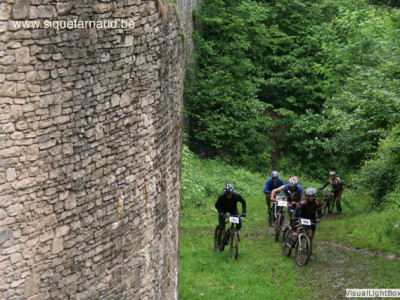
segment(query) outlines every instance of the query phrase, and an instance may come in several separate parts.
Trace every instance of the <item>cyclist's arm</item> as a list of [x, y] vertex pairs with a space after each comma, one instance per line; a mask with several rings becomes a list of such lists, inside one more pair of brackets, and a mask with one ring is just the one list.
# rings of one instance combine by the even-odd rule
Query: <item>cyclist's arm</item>
[[320, 189], [322, 190], [323, 189], [330, 184], [329, 179], [325, 182], [325, 183]]
[[246, 202], [243, 197], [240, 197], [238, 201], [241, 203], [242, 207], [242, 213], [245, 214], [246, 214]]
[[294, 211], [293, 212], [292, 218], [297, 218], [299, 217], [302, 206], [303, 205], [297, 205]]
[[271, 193], [270, 186], [270, 179], [268, 179], [266, 183], [263, 191], [265, 194], [269, 194]]
[[277, 192], [279, 192], [283, 191], [285, 186], [284, 185], [280, 187], [273, 190], [272, 189], [271, 196], [270, 200], [274, 201], [275, 200], [275, 196]]
[[223, 198], [219, 197], [215, 205], [215, 207], [220, 215], [225, 213], [224, 212], [224, 211], [222, 203], [222, 199]]

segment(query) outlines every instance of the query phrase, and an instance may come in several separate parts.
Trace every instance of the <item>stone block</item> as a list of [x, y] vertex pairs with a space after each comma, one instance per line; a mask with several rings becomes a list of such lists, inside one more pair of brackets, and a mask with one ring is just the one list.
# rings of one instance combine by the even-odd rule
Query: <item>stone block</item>
[[28, 17], [30, 8], [30, 0], [15, 0], [15, 1], [12, 7], [12, 11], [13, 19], [17, 19], [15, 20], [21, 19], [25, 19]]
[[30, 63], [30, 59], [29, 48], [27, 47], [23, 47], [15, 50], [15, 58], [18, 65], [25, 65]]
[[0, 245], [1, 245], [12, 238], [12, 231], [10, 229], [6, 228], [1, 228], [0, 231]]
[[11, 4], [4, 3], [0, 3], [0, 20], [9, 20], [10, 18], [11, 8]]
[[54, 238], [52, 245], [52, 254], [57, 254], [63, 251], [64, 249], [64, 239], [61, 237], [57, 238]]
[[6, 177], [7, 181], [11, 182], [15, 180], [16, 178], [16, 172], [15, 168], [8, 168], [6, 171]]

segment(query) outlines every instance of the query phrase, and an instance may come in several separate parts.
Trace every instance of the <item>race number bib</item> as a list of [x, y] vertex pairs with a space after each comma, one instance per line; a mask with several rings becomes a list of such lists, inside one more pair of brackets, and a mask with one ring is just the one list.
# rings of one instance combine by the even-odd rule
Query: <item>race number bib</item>
[[276, 201], [278, 202], [283, 200], [285, 198], [282, 196], [277, 195], [276, 197]]
[[239, 217], [229, 217], [229, 221], [232, 223], [239, 224]]
[[311, 225], [310, 219], [305, 219], [301, 218], [301, 224], [304, 225]]
[[285, 201], [279, 201], [278, 200], [277, 205], [281, 207], [286, 207], [287, 206], [287, 202]]

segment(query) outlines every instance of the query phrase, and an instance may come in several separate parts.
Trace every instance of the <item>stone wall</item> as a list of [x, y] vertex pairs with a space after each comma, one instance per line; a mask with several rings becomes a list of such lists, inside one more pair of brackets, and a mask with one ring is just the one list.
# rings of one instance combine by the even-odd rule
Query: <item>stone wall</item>
[[193, 27], [193, 20], [192, 16], [193, 14], [193, 10], [197, 7], [199, 0], [178, 0], [177, 2], [180, 15], [181, 27], [185, 35], [185, 51], [186, 55], [185, 56], [187, 64], [192, 64], [193, 60], [191, 55], [193, 51], [193, 43], [192, 39]]
[[[179, 205], [182, 101], [183, 53], [178, 20], [174, 9], [164, 7], [161, 2], [145, 0], [103, 1], [77, 0], [60, 2], [45, 0], [5, 0], [0, 5], [0, 299], [177, 299], [179, 243]], [[118, 20], [135, 21], [132, 28], [107, 29], [97, 28], [45, 28], [45, 21], [91, 21]], [[42, 28], [18, 28], [17, 20], [40, 21]]]

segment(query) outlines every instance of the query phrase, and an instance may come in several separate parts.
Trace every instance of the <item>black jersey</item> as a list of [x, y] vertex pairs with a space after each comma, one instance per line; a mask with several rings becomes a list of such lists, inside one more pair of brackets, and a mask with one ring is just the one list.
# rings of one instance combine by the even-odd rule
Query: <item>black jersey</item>
[[220, 195], [215, 205], [216, 208], [220, 214], [229, 212], [230, 214], [234, 214], [238, 212], [237, 205], [239, 201], [242, 205], [242, 213], [246, 213], [246, 202], [240, 194], [233, 192], [232, 194], [232, 198], [228, 199], [225, 194]]

